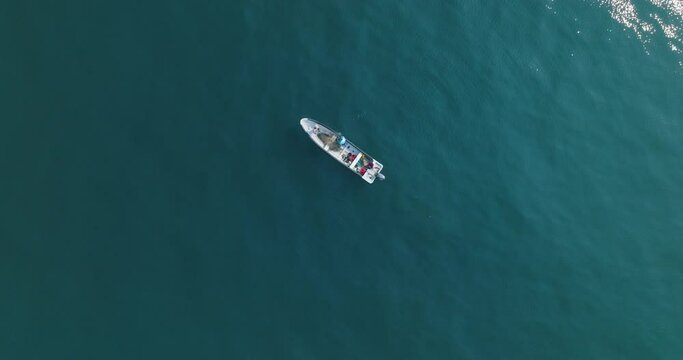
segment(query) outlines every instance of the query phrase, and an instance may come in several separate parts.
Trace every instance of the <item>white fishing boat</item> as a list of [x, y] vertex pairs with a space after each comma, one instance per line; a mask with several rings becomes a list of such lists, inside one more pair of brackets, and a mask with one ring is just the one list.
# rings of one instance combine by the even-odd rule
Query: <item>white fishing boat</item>
[[314, 142], [327, 153], [359, 176], [364, 180], [371, 184], [378, 178], [384, 180], [384, 175], [380, 173], [383, 168], [382, 164], [370, 156], [348, 140], [340, 133], [312, 119], [304, 118], [300, 120], [301, 126]]

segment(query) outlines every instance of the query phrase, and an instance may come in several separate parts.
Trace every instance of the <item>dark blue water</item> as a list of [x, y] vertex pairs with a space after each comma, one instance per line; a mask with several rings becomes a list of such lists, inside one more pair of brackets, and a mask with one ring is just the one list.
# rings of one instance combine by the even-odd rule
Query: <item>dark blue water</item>
[[[683, 166], [683, 12], [677, 0], [531, 1], [288, 1], [202, 1], [196, 2], [3, 2], [0, 12], [0, 359], [678, 359], [683, 357]], [[313, 117], [339, 130], [385, 165], [386, 181], [368, 185], [319, 150], [298, 127], [300, 117]]]

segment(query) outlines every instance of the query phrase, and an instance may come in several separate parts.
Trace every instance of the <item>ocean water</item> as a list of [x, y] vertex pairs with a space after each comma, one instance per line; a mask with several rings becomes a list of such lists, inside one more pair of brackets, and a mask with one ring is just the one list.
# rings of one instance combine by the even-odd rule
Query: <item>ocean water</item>
[[[514, 1], [180, 1], [135, 2], [125, 1], [7, 1], [0, 4], [0, 359], [683, 359], [683, 2], [678, 0]], [[300, 117], [313, 117], [339, 130], [385, 165], [386, 181], [368, 185], [320, 151], [299, 128]]]

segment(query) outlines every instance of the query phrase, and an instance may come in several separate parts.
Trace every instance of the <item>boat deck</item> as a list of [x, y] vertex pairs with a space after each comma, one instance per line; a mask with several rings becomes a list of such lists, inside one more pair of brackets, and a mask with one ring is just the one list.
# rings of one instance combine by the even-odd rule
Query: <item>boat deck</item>
[[331, 129], [317, 123], [310, 122], [310, 124], [302, 125], [313, 141], [330, 155], [360, 176], [368, 183], [373, 183], [376, 178], [378, 173], [382, 170], [383, 165], [369, 156], [348, 140], [341, 146], [337, 141], [340, 135]]

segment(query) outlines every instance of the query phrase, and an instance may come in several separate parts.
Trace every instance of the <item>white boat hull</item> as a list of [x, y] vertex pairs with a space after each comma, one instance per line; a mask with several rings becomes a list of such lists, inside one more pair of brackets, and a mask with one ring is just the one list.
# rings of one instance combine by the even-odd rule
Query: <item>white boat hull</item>
[[[368, 183], [372, 184], [377, 178], [384, 179], [384, 175], [380, 173], [383, 168], [382, 164], [371, 157], [366, 153], [332, 129], [312, 119], [306, 118], [300, 119], [300, 124], [311, 140], [327, 153], [350, 170], [355, 173]], [[344, 140], [339, 142], [340, 138]]]

